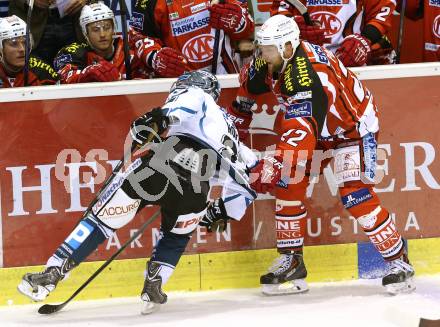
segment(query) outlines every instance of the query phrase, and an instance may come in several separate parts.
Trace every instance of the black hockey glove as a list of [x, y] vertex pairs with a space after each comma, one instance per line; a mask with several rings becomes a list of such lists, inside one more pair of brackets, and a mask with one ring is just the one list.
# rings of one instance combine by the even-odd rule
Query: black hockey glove
[[208, 232], [222, 232], [226, 230], [228, 220], [231, 219], [227, 214], [225, 206], [222, 198], [219, 198], [208, 204], [207, 211], [205, 215], [199, 223], [200, 226], [206, 227]]
[[166, 130], [169, 124], [169, 120], [167, 116], [165, 116], [161, 108], [157, 107], [146, 113], [132, 122], [130, 132], [134, 145], [141, 147], [145, 144], [151, 142], [154, 138], [156, 134], [160, 135]]

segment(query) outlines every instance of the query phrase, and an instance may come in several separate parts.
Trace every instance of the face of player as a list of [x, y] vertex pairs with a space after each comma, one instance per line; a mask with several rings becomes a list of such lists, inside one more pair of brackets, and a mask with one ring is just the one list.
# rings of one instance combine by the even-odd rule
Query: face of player
[[104, 53], [112, 50], [112, 46], [114, 30], [113, 21], [110, 19], [107, 20], [99, 21], [91, 23], [87, 25], [88, 38], [91, 46], [95, 49], [99, 51]]
[[[260, 55], [268, 64], [269, 73], [278, 72], [282, 69], [284, 61], [275, 45], [260, 45], [258, 48]], [[284, 54], [284, 58], [290, 58], [292, 54], [292, 47], [290, 43], [287, 43], [285, 49]]]
[[25, 37], [15, 37], [17, 38], [8, 39], [3, 41], [3, 59], [7, 66], [11, 67], [14, 70], [18, 70], [23, 68], [25, 63]]

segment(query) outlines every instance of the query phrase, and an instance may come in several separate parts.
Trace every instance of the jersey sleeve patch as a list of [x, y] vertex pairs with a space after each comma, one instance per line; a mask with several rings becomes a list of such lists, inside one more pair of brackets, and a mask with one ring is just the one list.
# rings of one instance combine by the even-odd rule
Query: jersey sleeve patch
[[324, 64], [329, 65], [329, 61], [326, 55], [321, 47], [317, 45], [311, 44], [309, 44], [312, 51], [317, 62], [323, 63]]
[[130, 26], [137, 30], [141, 31], [143, 30], [144, 18], [144, 14], [137, 12], [133, 11], [130, 21]]
[[287, 106], [285, 114], [285, 118], [286, 120], [291, 119], [303, 117], [311, 117], [312, 115], [312, 102], [308, 101], [306, 101], [299, 103], [291, 104]]
[[56, 71], [58, 71], [64, 67], [66, 65], [72, 62], [72, 55], [70, 54], [62, 54], [58, 56], [57, 56], [55, 60], [54, 61], [54, 67]]

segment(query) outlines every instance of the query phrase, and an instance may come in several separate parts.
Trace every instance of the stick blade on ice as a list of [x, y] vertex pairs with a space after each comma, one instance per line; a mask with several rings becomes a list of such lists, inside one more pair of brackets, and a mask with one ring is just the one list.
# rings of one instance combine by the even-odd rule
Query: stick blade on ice
[[66, 303], [62, 303], [57, 305], [45, 304], [38, 309], [38, 313], [45, 315], [55, 313], [59, 311], [64, 307]]

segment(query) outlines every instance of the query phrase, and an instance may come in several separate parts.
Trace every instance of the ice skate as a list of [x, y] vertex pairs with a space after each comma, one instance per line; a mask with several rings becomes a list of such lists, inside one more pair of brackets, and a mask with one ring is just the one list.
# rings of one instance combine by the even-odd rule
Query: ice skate
[[393, 260], [388, 263], [388, 270], [386, 275], [382, 279], [382, 284], [385, 288], [388, 293], [392, 295], [403, 293], [409, 293], [415, 290], [415, 286], [413, 281], [413, 277], [415, 273], [413, 268], [408, 259], [406, 254], [403, 254], [400, 258]]
[[303, 259], [302, 253], [295, 253], [290, 251], [286, 253], [282, 253], [275, 261], [273, 265], [269, 270], [269, 273], [260, 277], [260, 283], [262, 287], [262, 293], [265, 295], [279, 295], [300, 293], [308, 291], [308, 286], [305, 280], [307, 272]]
[[55, 266], [46, 268], [43, 272], [35, 273], [28, 273], [24, 275], [20, 283], [17, 287], [18, 291], [24, 295], [28, 297], [34, 301], [41, 301], [45, 300], [48, 295], [55, 289], [58, 283], [63, 277], [60, 268]]
[[167, 302], [167, 295], [163, 292], [161, 288], [162, 284], [162, 279], [159, 274], [161, 267], [160, 263], [154, 262], [149, 262], [148, 264], [147, 275], [145, 279], [144, 285], [141, 296], [142, 302], [143, 300], [141, 312], [143, 315], [150, 314], [160, 309], [161, 305]]

